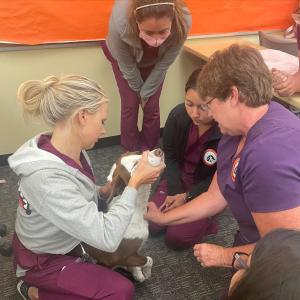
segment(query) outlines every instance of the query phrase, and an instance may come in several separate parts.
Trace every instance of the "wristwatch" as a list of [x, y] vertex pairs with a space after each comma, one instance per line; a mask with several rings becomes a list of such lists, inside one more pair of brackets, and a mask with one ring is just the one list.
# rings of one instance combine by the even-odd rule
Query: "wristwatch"
[[[239, 269], [247, 269], [248, 267], [247, 262], [245, 262], [242, 258], [241, 260], [241, 255], [245, 255], [245, 256], [249, 257], [249, 254], [244, 252], [235, 252], [233, 255], [232, 263], [231, 264], [232, 268]], [[236, 267], [236, 262], [238, 262], [237, 266]]]

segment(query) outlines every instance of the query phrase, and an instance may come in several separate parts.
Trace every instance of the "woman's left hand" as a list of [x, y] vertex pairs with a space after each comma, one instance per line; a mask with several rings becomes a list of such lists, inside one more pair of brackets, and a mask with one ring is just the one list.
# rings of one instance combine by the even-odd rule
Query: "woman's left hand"
[[141, 99], [140, 101], [140, 105], [142, 109], [143, 111], [144, 109], [148, 99]]
[[171, 196], [167, 196], [164, 202], [160, 207], [159, 209], [163, 212], [166, 212], [170, 210], [180, 206], [184, 204], [186, 201], [186, 193], [181, 193], [183, 194], [178, 194]]
[[219, 267], [230, 266], [230, 262], [227, 261], [226, 256], [226, 248], [214, 244], [202, 243], [194, 245], [194, 255], [199, 262], [200, 262], [202, 267]]

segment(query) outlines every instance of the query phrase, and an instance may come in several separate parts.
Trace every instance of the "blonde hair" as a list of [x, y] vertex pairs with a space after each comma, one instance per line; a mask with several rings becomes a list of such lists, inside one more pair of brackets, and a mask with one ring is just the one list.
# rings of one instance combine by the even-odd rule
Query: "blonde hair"
[[224, 50], [216, 51], [211, 57], [203, 68], [198, 78], [198, 91], [201, 97], [204, 98], [211, 97], [226, 101], [227, 97], [231, 95], [232, 87], [236, 86], [238, 90], [240, 102], [241, 102], [250, 107], [258, 107], [262, 105], [270, 103], [272, 96], [272, 81], [271, 74], [260, 53], [255, 49], [249, 46], [236, 44], [234, 44]]
[[[176, 0], [166, 1], [169, 3], [174, 3], [174, 5], [167, 5], [169, 4], [148, 6], [147, 5], [152, 4], [159, 4], [165, 1], [159, 0], [132, 0], [129, 9], [128, 14], [129, 32], [134, 36], [139, 36], [139, 30], [136, 22], [140, 23], [147, 19], [151, 18], [160, 19], [158, 18], [169, 17], [172, 21], [172, 31], [176, 34], [178, 42], [182, 42], [186, 39], [188, 32], [188, 28], [184, 16], [185, 15], [189, 14], [186, 8], [184, 1], [180, 0]], [[148, 7], [144, 7], [141, 9], [136, 10], [136, 8], [140, 7], [145, 5]]]
[[59, 121], [65, 120], [78, 110], [81, 109], [85, 109], [91, 114], [96, 113], [101, 105], [108, 100], [104, 93], [103, 89], [94, 81], [82, 76], [76, 75], [66, 75], [60, 77], [54, 76], [50, 76], [42, 80], [30, 80], [21, 84], [18, 90], [17, 96], [19, 101], [22, 105], [24, 112], [34, 116], [41, 116], [48, 125], [53, 126]]

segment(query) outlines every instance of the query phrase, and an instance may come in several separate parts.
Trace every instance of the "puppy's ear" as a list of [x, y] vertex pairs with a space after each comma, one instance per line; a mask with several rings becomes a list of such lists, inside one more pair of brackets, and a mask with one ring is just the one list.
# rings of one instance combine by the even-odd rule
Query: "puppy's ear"
[[112, 176], [112, 184], [111, 193], [108, 199], [108, 202], [112, 200], [113, 198], [114, 197], [122, 193], [125, 188], [127, 185], [130, 179], [130, 175], [126, 168], [121, 164], [121, 160], [122, 156], [116, 161], [116, 168]]
[[110, 195], [107, 200], [109, 202], [115, 197], [121, 194], [126, 186], [123, 181], [120, 177], [121, 176], [116, 176], [113, 178], [111, 191]]
[[130, 174], [126, 168], [121, 164], [119, 166], [119, 176], [122, 180], [125, 185], [126, 187], [130, 179]]

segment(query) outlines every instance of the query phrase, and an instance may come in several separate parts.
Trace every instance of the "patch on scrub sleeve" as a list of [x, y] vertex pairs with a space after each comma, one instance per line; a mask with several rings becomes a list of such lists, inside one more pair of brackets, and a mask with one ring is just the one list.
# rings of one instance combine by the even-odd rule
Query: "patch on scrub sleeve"
[[207, 166], [211, 166], [215, 165], [215, 164], [217, 161], [217, 152], [213, 149], [207, 149], [204, 153], [203, 157], [203, 161]]
[[231, 178], [234, 183], [236, 181], [236, 177], [238, 165], [240, 160], [240, 157], [236, 158], [233, 162], [233, 163], [231, 171]]

